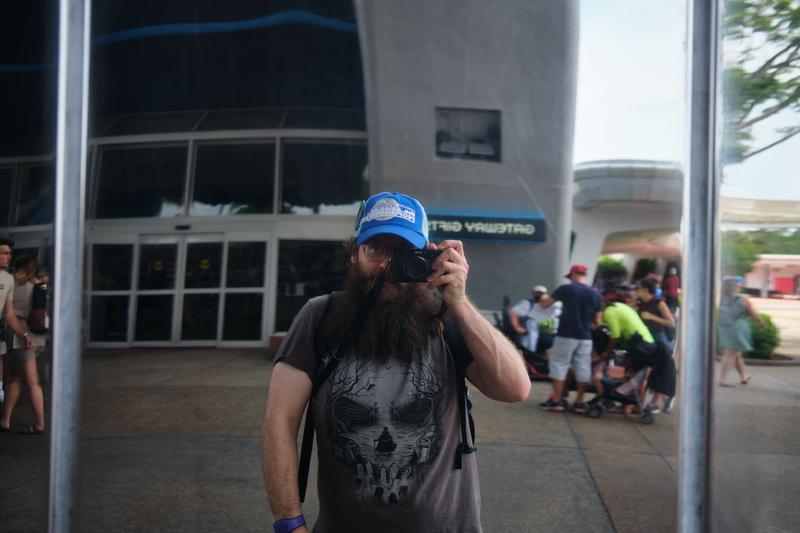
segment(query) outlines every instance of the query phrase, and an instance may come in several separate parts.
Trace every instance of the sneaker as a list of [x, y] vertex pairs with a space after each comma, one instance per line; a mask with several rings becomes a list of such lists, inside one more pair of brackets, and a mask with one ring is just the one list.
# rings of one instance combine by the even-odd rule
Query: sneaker
[[674, 395], [673, 397], [669, 397], [663, 402], [662, 411], [665, 413], [671, 413], [672, 410], [674, 405], [675, 399]]
[[648, 412], [653, 415], [657, 414], [661, 412], [660, 408], [655, 404], [650, 403], [652, 404], [647, 404], [647, 405], [644, 410], [644, 412]]
[[585, 414], [587, 410], [587, 405], [583, 402], [574, 402], [572, 406], [572, 411], [577, 414]]
[[565, 400], [555, 401], [549, 399], [541, 404], [540, 403], [540, 408], [547, 411], [558, 412], [564, 412], [567, 408], [567, 403]]

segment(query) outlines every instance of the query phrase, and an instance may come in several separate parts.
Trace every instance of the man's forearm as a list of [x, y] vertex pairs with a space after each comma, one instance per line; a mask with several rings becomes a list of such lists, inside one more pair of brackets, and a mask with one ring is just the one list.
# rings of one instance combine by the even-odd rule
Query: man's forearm
[[524, 400], [529, 395], [530, 383], [521, 355], [506, 337], [489, 323], [468, 300], [451, 306], [450, 309], [457, 321], [467, 347], [474, 357], [475, 372], [468, 370], [468, 376], [481, 391], [492, 399], [511, 402]]
[[293, 431], [288, 424], [281, 424], [267, 417], [263, 425], [261, 438], [262, 444], [262, 465], [269, 501], [274, 519], [291, 518], [303, 513], [299, 497], [297, 471], [298, 458], [297, 447], [297, 427]]

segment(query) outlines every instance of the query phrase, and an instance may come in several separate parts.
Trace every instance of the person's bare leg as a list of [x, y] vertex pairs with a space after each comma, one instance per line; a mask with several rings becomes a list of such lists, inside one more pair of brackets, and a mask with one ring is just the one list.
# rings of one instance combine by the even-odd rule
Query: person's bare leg
[[2, 418], [0, 421], [0, 427], [6, 428], [10, 428], [11, 417], [15, 406], [20, 396], [22, 387], [22, 377], [14, 367], [15, 365], [9, 364], [6, 370], [4, 383], [5, 393], [5, 400], [3, 405]]
[[552, 382], [553, 397], [553, 401], [557, 401], [561, 400], [561, 396], [563, 392], [564, 388], [565, 380], [557, 380], [553, 379]]
[[722, 359], [720, 365], [720, 374], [719, 383], [724, 385], [726, 375], [730, 369], [735, 363], [736, 351], [727, 347], [724, 351]]
[[25, 361], [24, 366], [24, 377], [28, 390], [35, 418], [34, 430], [43, 431], [45, 422], [44, 419], [44, 407], [43, 394], [39, 379], [36, 361], [36, 357]]
[[601, 398], [604, 393], [604, 386], [602, 380], [603, 376], [603, 372], [596, 372], [593, 376], [593, 381], [595, 386], [596, 394], [595, 398]]
[[735, 367], [739, 374], [741, 383], [745, 384], [749, 381], [750, 377], [747, 373], [746, 368], [741, 350], [740, 352], [736, 352], [735, 363]]
[[587, 383], [585, 382], [576, 381], [576, 396], [575, 403], [582, 403], [585, 392], [587, 387]]

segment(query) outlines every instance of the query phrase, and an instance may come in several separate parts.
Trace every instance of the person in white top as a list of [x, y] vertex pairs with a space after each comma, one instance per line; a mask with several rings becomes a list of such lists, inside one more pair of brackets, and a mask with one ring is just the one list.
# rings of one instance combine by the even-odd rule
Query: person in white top
[[525, 348], [533, 352], [544, 353], [552, 346], [553, 334], [556, 330], [561, 310], [560, 301], [548, 307], [541, 306], [540, 300], [543, 296], [548, 294], [547, 288], [540, 284], [532, 288], [532, 298], [522, 300], [509, 310], [509, 318], [513, 328], [519, 336], [519, 342]]
[[[6, 356], [5, 398], [0, 425], [0, 431], [9, 431], [11, 426], [11, 415], [20, 395], [23, 382], [27, 385], [35, 418], [34, 424], [23, 428], [21, 433], [30, 434], [42, 434], [44, 429], [44, 407], [43, 396], [36, 365], [36, 354], [45, 344], [45, 337], [28, 333], [27, 319], [32, 306], [33, 290], [38, 266], [35, 256], [24, 256], [17, 261], [14, 275], [9, 285], [14, 289], [9, 292], [10, 298], [6, 296], [4, 313], [6, 321], [14, 333], [11, 349]], [[8, 275], [7, 271], [0, 274]]]
[[[0, 238], [0, 316], [2, 316], [8, 327], [18, 334], [24, 337], [28, 336], [28, 333], [15, 317], [12, 299], [13, 301], [14, 278], [6, 270], [9, 266], [12, 255], [13, 241], [6, 238]], [[0, 373], [0, 403], [4, 402], [3, 369], [3, 361], [6, 350], [6, 346], [4, 341], [0, 338]], [[0, 431], [5, 430], [0, 424]]]

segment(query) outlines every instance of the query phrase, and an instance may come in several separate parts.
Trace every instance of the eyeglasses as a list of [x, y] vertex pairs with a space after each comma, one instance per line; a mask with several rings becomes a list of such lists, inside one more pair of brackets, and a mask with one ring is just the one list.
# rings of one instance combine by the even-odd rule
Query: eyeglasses
[[379, 262], [384, 260], [391, 255], [393, 248], [379, 242], [368, 242], [363, 245], [366, 258], [370, 261]]

